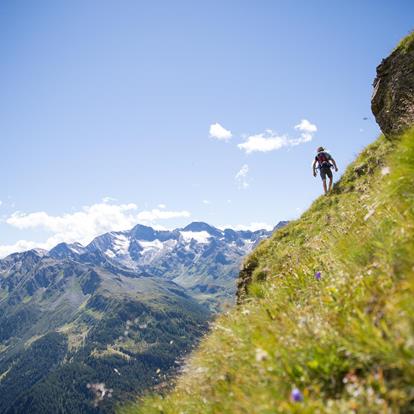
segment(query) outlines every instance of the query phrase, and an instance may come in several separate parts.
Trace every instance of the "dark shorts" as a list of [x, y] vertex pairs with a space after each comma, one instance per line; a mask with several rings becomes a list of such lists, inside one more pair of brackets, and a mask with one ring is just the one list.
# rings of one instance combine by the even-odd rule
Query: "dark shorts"
[[321, 167], [320, 170], [320, 175], [322, 180], [326, 180], [326, 176], [328, 176], [331, 180], [333, 176], [333, 175], [330, 167]]

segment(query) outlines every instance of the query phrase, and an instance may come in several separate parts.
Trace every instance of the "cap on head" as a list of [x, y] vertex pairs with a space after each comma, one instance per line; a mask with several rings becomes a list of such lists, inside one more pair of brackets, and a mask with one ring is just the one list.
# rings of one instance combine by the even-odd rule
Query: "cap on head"
[[321, 146], [317, 148], [317, 152], [320, 152], [325, 151], [324, 147]]

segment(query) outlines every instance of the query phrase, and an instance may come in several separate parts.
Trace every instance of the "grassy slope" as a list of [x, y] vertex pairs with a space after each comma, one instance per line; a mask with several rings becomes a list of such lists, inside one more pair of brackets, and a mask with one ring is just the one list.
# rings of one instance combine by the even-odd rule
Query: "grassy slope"
[[412, 31], [412, 32], [400, 41], [396, 48], [397, 49], [408, 50], [413, 45], [414, 41], [414, 31]]
[[[218, 318], [212, 330], [192, 357], [186, 370], [171, 393], [165, 397], [148, 397], [127, 411], [131, 413], [197, 413], [369, 413], [414, 413], [414, 131], [410, 131], [401, 140], [391, 143], [382, 137], [363, 151], [354, 163], [350, 165], [330, 196], [318, 198], [301, 218], [275, 233], [269, 241], [263, 242], [247, 260], [245, 268], [253, 269], [248, 295], [241, 306]], [[304, 402], [290, 402], [290, 393], [295, 386], [304, 394]], [[321, 281], [314, 278], [317, 271], [321, 271]]]

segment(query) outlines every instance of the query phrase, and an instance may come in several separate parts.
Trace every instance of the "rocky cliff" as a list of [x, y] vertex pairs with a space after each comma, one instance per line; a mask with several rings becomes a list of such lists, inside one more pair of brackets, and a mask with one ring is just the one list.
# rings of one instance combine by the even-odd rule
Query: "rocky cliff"
[[414, 123], [414, 33], [403, 40], [391, 54], [391, 55], [384, 59], [377, 68], [377, 74], [374, 84], [374, 88], [371, 105], [372, 111], [382, 131], [386, 137], [391, 138], [399, 135], [408, 127]]

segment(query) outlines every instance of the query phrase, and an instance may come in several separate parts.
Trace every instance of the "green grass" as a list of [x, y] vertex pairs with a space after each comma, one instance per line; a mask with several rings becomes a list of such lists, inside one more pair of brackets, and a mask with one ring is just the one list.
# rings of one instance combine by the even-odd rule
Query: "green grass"
[[401, 40], [397, 46], [396, 49], [400, 49], [406, 52], [407, 51], [414, 45], [414, 31], [412, 31], [412, 32]]
[[[414, 129], [396, 141], [390, 142], [382, 137], [366, 148], [348, 168], [330, 196], [318, 198], [302, 217], [275, 233], [271, 239], [262, 243], [245, 262], [241, 276], [249, 282], [242, 305], [219, 317], [192, 357], [173, 390], [165, 395], [147, 396], [122, 412], [138, 414], [267, 413], [414, 413]], [[292, 402], [289, 395], [295, 386], [304, 395], [304, 402]], [[321, 272], [321, 280], [315, 279], [315, 272]]]

